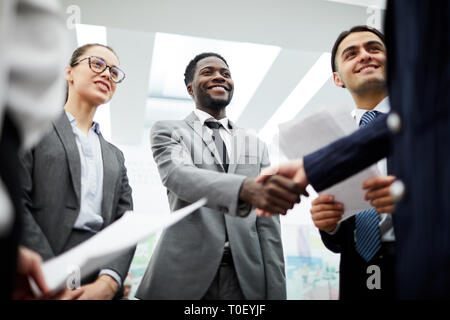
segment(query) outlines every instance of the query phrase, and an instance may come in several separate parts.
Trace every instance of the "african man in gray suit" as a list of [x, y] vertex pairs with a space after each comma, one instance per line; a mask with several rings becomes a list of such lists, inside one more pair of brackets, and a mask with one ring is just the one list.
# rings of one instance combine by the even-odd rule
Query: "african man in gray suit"
[[286, 299], [286, 289], [284, 263], [279, 217], [257, 217], [252, 210], [253, 206], [262, 206], [283, 214], [299, 201], [298, 185], [280, 176], [274, 176], [264, 185], [256, 183], [254, 179], [262, 168], [270, 164], [266, 145], [255, 137], [251, 136], [228, 119], [225, 110], [232, 98], [234, 86], [227, 62], [220, 55], [213, 53], [204, 53], [195, 57], [186, 68], [185, 81], [188, 92], [195, 102], [196, 109], [183, 120], [158, 122], [152, 127], [151, 138], [152, 150], [163, 183], [167, 190], [171, 210], [177, 210], [203, 197], [207, 197], [207, 204], [177, 224], [164, 231], [154, 251], [147, 269], [136, 295], [139, 299], [203, 299], [207, 300], [274, 299]]

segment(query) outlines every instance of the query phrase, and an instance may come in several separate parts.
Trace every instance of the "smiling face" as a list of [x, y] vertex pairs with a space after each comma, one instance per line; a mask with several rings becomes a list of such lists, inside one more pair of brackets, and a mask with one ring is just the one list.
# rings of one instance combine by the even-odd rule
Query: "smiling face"
[[[66, 73], [66, 78], [69, 84], [69, 97], [73, 96], [95, 106], [106, 103], [111, 100], [115, 92], [117, 84], [110, 79], [109, 68], [108, 68], [100, 74], [93, 72], [89, 66], [89, 59], [87, 59], [82, 61], [78, 64], [72, 67], [68, 67]], [[99, 46], [95, 46], [87, 49], [77, 60], [78, 61], [90, 56], [98, 57], [104, 60], [108, 66], [119, 66], [119, 61], [115, 54], [107, 48]]]
[[194, 100], [197, 107], [214, 110], [219, 110], [225, 108], [230, 102], [233, 96], [234, 84], [229, 70], [224, 61], [217, 57], [213, 56], [210, 56], [198, 61], [197, 63], [192, 82], [187, 85], [188, 92]]
[[386, 60], [386, 54], [385, 47], [382, 41], [378, 36], [371, 32], [365, 31], [361, 32], [355, 32], [350, 34], [345, 38], [341, 42], [336, 53], [335, 61], [337, 70], [333, 74], [333, 78], [336, 85], [342, 87], [346, 87], [353, 93], [361, 95], [385, 88], [386, 84], [385, 66]]

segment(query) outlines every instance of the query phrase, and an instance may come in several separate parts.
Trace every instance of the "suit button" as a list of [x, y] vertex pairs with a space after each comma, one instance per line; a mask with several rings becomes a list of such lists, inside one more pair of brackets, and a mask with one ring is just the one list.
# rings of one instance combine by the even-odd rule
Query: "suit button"
[[387, 121], [387, 125], [389, 129], [392, 133], [398, 133], [401, 131], [402, 123], [400, 116], [396, 113], [390, 113], [386, 121]]
[[404, 184], [401, 180], [397, 180], [393, 182], [390, 188], [390, 194], [394, 197], [395, 201], [398, 201], [403, 199], [405, 194], [405, 189], [406, 189]]

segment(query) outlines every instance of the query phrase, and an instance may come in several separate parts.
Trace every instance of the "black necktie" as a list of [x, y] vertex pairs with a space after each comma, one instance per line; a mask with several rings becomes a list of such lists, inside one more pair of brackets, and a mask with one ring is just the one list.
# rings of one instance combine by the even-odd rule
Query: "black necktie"
[[[221, 138], [219, 130], [222, 125], [221, 123], [217, 122], [213, 122], [207, 121], [209, 122], [205, 122], [205, 125], [211, 129], [212, 129], [213, 133], [212, 137], [215, 143], [217, 149], [222, 160], [222, 164], [225, 172], [228, 172], [228, 167], [229, 163], [227, 151], [226, 146], [222, 138]], [[227, 229], [225, 220], [225, 216], [224, 215], [225, 236], [225, 240], [226, 244], [229, 241]]]
[[217, 149], [222, 160], [222, 164], [225, 172], [228, 172], [229, 160], [227, 152], [226, 146], [220, 134], [219, 130], [222, 125], [221, 123], [217, 122], [211, 122], [207, 121], [209, 122], [205, 122], [205, 125], [211, 129], [212, 129], [213, 133], [212, 137], [215, 143]]

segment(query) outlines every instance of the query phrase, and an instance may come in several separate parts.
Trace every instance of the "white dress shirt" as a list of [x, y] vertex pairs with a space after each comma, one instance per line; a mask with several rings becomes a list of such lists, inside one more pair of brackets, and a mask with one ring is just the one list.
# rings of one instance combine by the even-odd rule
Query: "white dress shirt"
[[[392, 214], [380, 214], [380, 223], [379, 223], [382, 242], [390, 242], [395, 241], [395, 237], [394, 232], [392, 220]], [[389, 100], [386, 96], [372, 111], [377, 111], [383, 113], [389, 113], [390, 109]], [[358, 126], [364, 113], [370, 110], [360, 109], [358, 108], [352, 111], [352, 116], [355, 120]], [[385, 158], [376, 163], [382, 175], [387, 176], [387, 162]]]
[[[220, 120], [216, 119], [206, 112], [203, 111], [196, 108], [194, 112], [201, 122], [202, 126], [204, 123], [208, 121], [217, 122], [221, 123], [222, 125], [219, 129], [219, 133], [226, 146], [228, 157], [230, 158], [231, 145], [232, 137], [232, 131], [229, 127], [229, 119], [226, 117]], [[212, 128], [206, 127], [208, 131], [212, 134], [213, 134]]]
[[[395, 237], [392, 220], [392, 214], [380, 214], [380, 220], [379, 224], [382, 242], [390, 242], [395, 241]], [[383, 113], [388, 113], [390, 110], [389, 100], [387, 96], [374, 108], [371, 110], [376, 111]], [[352, 111], [351, 115], [359, 126], [361, 119], [365, 112], [370, 110], [356, 108]], [[387, 176], [387, 162], [385, 158], [376, 163], [382, 175]], [[330, 235], [334, 235], [339, 229], [340, 225], [339, 223], [335, 230], [328, 232]]]
[[[201, 122], [202, 126], [207, 122], [218, 122], [223, 125], [219, 128], [219, 133], [221, 137], [225, 144], [227, 152], [229, 158], [231, 157], [230, 153], [231, 149], [232, 133], [231, 129], [229, 127], [229, 121], [227, 117], [220, 119], [221, 120], [216, 119], [208, 113], [203, 111], [196, 108], [194, 112]], [[207, 130], [213, 135], [213, 130], [206, 126]], [[225, 241], [225, 247], [228, 248], [229, 246], [229, 241]]]

